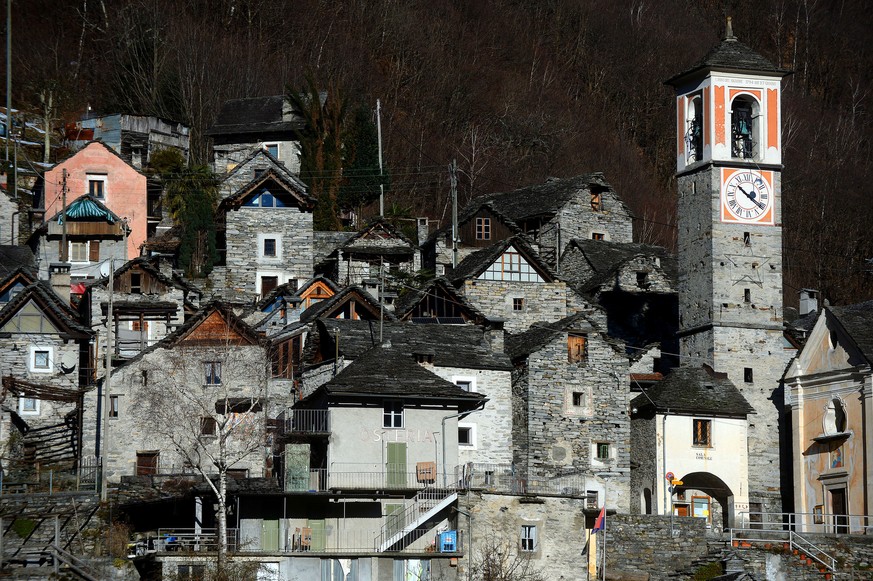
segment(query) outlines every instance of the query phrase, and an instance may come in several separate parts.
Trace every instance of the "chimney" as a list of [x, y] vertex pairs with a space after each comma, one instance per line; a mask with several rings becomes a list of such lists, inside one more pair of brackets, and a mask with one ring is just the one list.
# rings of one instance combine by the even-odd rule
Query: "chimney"
[[427, 217], [420, 217], [416, 219], [417, 229], [417, 240], [419, 246], [423, 245], [426, 241], [429, 235], [429, 222]]
[[489, 319], [484, 332], [484, 337], [492, 352], [501, 354], [504, 353], [504, 320], [500, 319]]
[[812, 289], [806, 288], [799, 291], [799, 316], [802, 317], [818, 311], [818, 299], [819, 291]]
[[71, 280], [70, 273], [71, 267], [69, 263], [51, 263], [49, 267], [49, 276], [51, 287], [56, 294], [63, 299], [64, 303], [70, 305], [70, 288]]

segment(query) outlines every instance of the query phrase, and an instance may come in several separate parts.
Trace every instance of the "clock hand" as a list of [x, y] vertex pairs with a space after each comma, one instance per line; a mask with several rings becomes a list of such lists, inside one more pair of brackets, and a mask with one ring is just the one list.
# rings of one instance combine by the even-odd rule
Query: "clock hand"
[[755, 194], [746, 192], [742, 187], [743, 186], [738, 186], [738, 189], [754, 204], [761, 210], [765, 209], [765, 205], [761, 202], [757, 201], [755, 198]]

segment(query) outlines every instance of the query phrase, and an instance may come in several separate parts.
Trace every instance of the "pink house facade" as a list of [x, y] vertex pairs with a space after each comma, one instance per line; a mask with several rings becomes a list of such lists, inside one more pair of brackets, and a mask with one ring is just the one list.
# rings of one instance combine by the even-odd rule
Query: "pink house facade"
[[130, 231], [127, 241], [127, 260], [139, 256], [140, 247], [147, 237], [148, 208], [147, 201], [147, 177], [129, 164], [110, 148], [100, 142], [91, 142], [66, 160], [59, 163], [45, 173], [45, 217], [51, 217], [62, 210], [64, 175], [66, 169], [66, 199], [68, 204], [84, 194], [90, 194], [118, 216], [126, 220]]

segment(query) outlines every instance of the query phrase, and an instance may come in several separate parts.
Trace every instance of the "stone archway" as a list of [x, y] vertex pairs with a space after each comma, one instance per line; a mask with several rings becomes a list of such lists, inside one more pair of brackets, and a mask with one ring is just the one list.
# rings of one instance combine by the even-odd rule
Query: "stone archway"
[[733, 526], [733, 493], [728, 485], [716, 475], [706, 472], [694, 472], [685, 475], [680, 479], [683, 485], [675, 487], [674, 494], [699, 491], [715, 500], [720, 507], [721, 519], [720, 523], [713, 522], [714, 527], [720, 525], [723, 530]]

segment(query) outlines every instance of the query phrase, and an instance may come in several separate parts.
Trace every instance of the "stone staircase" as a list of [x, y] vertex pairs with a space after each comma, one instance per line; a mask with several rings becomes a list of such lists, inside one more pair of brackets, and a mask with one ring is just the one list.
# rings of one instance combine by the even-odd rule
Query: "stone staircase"
[[61, 492], [52, 494], [37, 493], [29, 494], [5, 494], [0, 497], [0, 511], [2, 542], [2, 573], [19, 578], [44, 578], [55, 571], [54, 558], [58, 559], [62, 570], [78, 579], [97, 579], [96, 574], [90, 573], [88, 565], [74, 555], [91, 555], [94, 551], [94, 538], [83, 532], [101, 526], [96, 514], [100, 506], [99, 499], [90, 493]]

